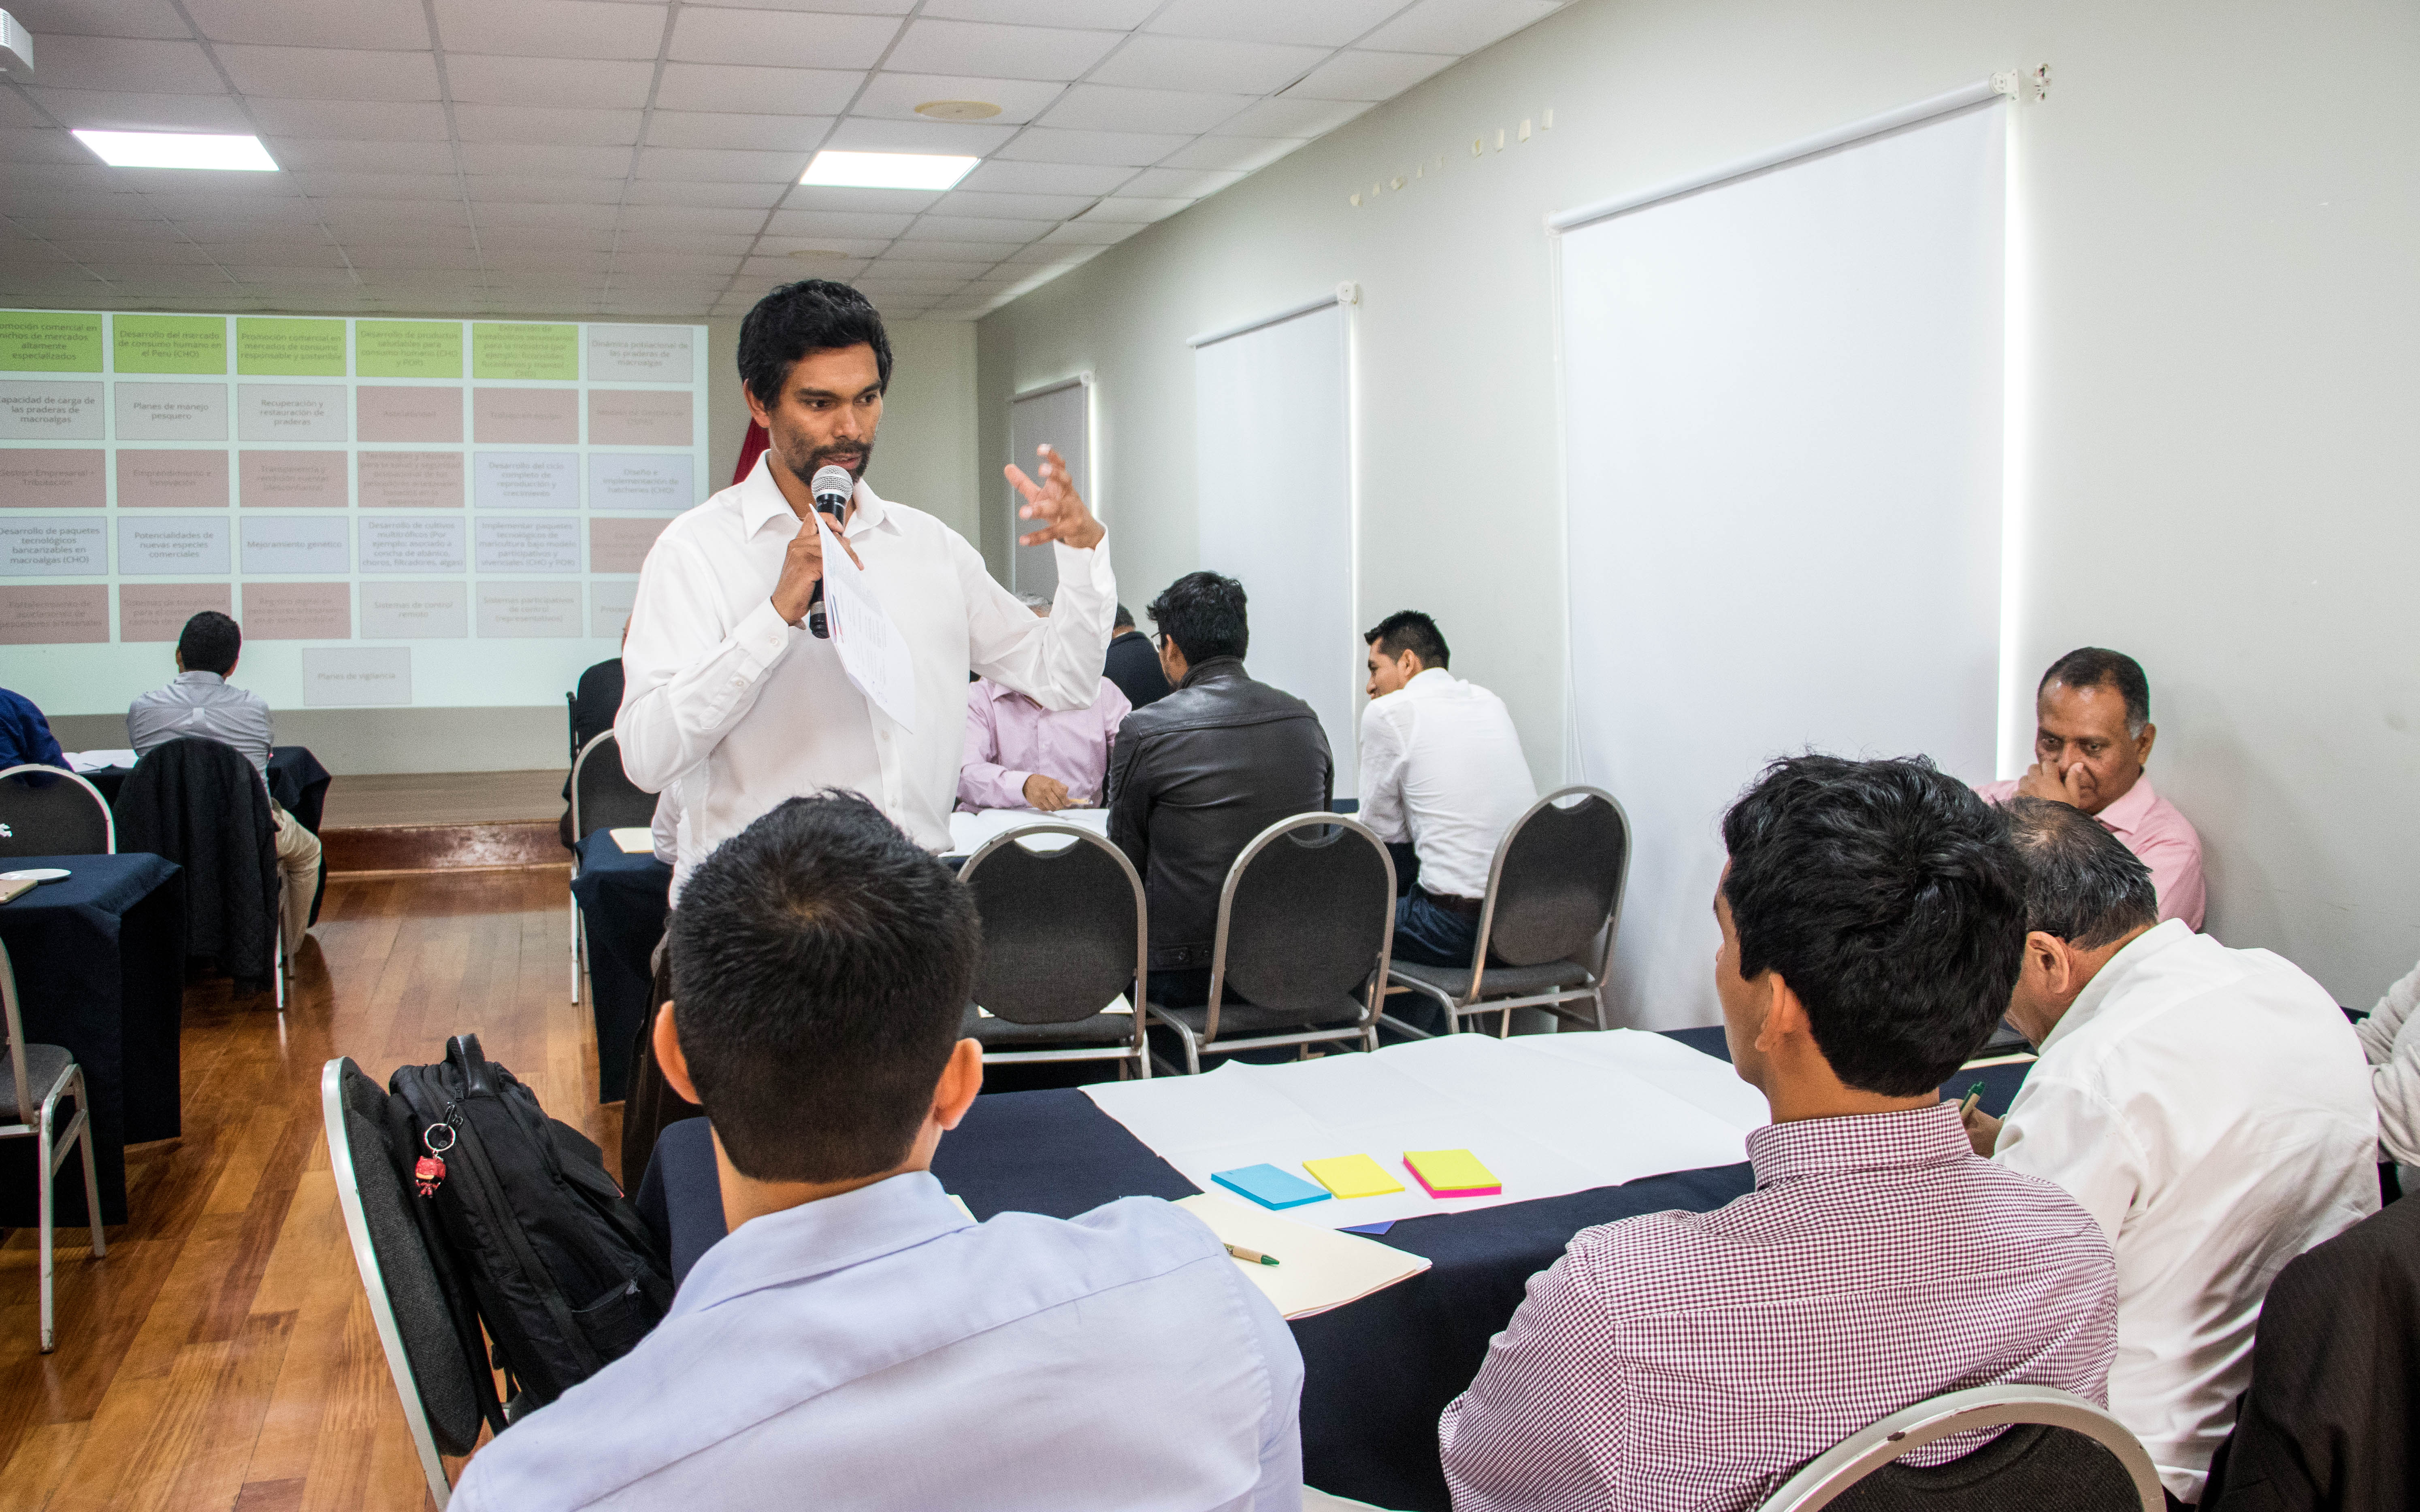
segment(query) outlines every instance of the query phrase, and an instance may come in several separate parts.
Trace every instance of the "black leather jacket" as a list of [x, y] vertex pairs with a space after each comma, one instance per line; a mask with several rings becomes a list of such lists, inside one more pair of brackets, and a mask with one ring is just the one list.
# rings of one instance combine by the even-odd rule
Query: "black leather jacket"
[[1327, 810], [1333, 780], [1332, 755], [1317, 717], [1302, 700], [1249, 679], [1239, 658], [1216, 656], [1195, 666], [1173, 692], [1123, 720], [1107, 776], [1111, 836], [1144, 878], [1149, 912], [1149, 965], [1156, 971], [1210, 966], [1219, 898], [1229, 868], [1254, 836], [1280, 818]]

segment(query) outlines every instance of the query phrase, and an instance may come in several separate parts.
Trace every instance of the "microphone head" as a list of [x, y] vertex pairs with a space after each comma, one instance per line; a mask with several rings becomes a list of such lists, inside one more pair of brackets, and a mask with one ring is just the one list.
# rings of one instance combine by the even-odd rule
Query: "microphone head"
[[811, 493], [817, 504], [830, 510], [844, 509], [855, 487], [855, 480], [845, 469], [836, 466], [826, 466], [816, 471], [810, 482]]

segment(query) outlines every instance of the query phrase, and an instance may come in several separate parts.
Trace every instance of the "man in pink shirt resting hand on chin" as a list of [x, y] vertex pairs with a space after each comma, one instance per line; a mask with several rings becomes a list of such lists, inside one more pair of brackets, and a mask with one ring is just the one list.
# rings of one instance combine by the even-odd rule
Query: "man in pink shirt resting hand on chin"
[[2095, 818], [2145, 863], [2152, 874], [2162, 920], [2176, 918], [2198, 932], [2204, 920], [2205, 892], [2198, 834], [2183, 814], [2155, 792], [2144, 769], [2158, 733], [2149, 720], [2148, 678], [2134, 658], [2108, 649], [2086, 646], [2058, 658], [2044, 674], [2038, 690], [2036, 764], [2018, 779], [1981, 785], [1978, 795], [1996, 804], [2019, 795], [2066, 803]]
[[[989, 679], [979, 679], [969, 691], [965, 747], [958, 787], [957, 808], [964, 812], [993, 809], [1028, 809], [1046, 811], [1099, 806], [1110, 748], [1121, 722], [1130, 711], [1129, 700], [1104, 675], [1090, 707], [1063, 712], [1047, 711], [1032, 699]], [[1039, 617], [1048, 617], [1050, 604], [1035, 595], [1017, 595]]]

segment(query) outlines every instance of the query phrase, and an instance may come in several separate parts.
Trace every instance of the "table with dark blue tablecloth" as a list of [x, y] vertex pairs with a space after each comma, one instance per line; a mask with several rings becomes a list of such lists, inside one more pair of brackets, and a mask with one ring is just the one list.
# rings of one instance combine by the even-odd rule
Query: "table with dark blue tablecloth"
[[[307, 747], [273, 747], [265, 779], [271, 797], [316, 837], [319, 833], [332, 776]], [[132, 773], [130, 767], [104, 767], [80, 774], [113, 807], [126, 779]], [[325, 888], [326, 870], [323, 858], [309, 920], [317, 923]]]
[[[0, 934], [12, 962], [26, 1040], [66, 1047], [82, 1069], [86, 1083], [105, 1223], [128, 1221], [124, 1149], [127, 1144], [175, 1137], [181, 1132], [179, 1041], [186, 928], [182, 869], [154, 855], [11, 857], [8, 870], [62, 867], [71, 873], [0, 905]], [[37, 1217], [37, 1169], [33, 1139], [0, 1143], [0, 1227], [30, 1226]], [[79, 1157], [62, 1168], [56, 1213], [61, 1227], [86, 1222]]]
[[[1489, 1343], [1524, 1298], [1528, 1278], [1553, 1262], [1579, 1229], [1667, 1209], [1709, 1211], [1752, 1189], [1750, 1168], [1744, 1165], [1684, 1171], [1547, 1198], [1396, 1222], [1381, 1242], [1432, 1259], [1430, 1271], [1343, 1307], [1290, 1323], [1306, 1364], [1301, 1426], [1306, 1482], [1326, 1491], [1406, 1511], [1450, 1506], [1435, 1447], [1437, 1416], [1475, 1376]], [[1198, 1189], [1078, 1089], [985, 1094], [938, 1149], [932, 1172], [981, 1219], [1009, 1209], [1069, 1218], [1124, 1196], [1187, 1196]], [[707, 1121], [696, 1118], [665, 1129], [637, 1193], [639, 1210], [668, 1248], [676, 1283], [725, 1230]], [[2003, 1113], [2026, 1068], [2023, 1064], [1965, 1072], [1944, 1091], [1985, 1082], [1985, 1110]], [[1674, 1034], [1701, 1052], [1728, 1058], [1718, 1027]]]
[[630, 1052], [638, 1027], [648, 1008], [652, 991], [651, 955], [663, 933], [672, 869], [649, 854], [627, 855], [602, 828], [587, 836], [577, 848], [578, 871], [570, 885], [586, 927], [590, 994], [597, 1044], [600, 1103], [623, 1099], [628, 1079]]

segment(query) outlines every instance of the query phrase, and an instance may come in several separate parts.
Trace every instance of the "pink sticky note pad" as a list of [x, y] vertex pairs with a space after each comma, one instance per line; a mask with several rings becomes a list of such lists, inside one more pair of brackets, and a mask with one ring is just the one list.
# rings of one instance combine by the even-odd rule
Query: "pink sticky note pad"
[[1404, 1163], [1425, 1192], [1435, 1198], [1501, 1195], [1500, 1180], [1467, 1149], [1404, 1151]]

